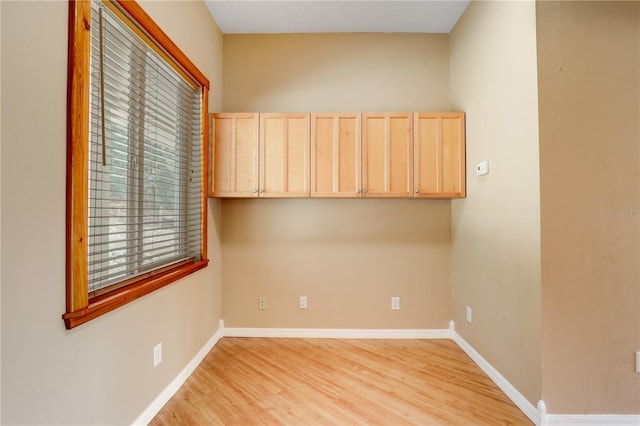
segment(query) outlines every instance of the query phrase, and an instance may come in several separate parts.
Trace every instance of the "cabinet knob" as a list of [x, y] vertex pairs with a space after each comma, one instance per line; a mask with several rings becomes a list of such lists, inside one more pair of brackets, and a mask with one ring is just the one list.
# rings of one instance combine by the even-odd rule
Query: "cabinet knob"
[[259, 191], [257, 189], [253, 189], [252, 191], [253, 193], [257, 193]]
[[363, 189], [362, 191], [363, 193], [367, 193], [367, 189]]
[[263, 193], [264, 191], [264, 189], [260, 189], [259, 192], [259, 193]]
[[419, 189], [416, 189], [415, 192], [417, 194], [420, 192]]

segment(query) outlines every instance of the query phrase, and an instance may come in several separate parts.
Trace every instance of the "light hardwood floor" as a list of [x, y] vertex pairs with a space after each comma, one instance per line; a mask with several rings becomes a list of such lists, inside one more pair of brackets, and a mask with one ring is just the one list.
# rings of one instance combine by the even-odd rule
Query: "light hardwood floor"
[[151, 422], [152, 426], [185, 424], [204, 425], [244, 425], [253, 424], [276, 425], [392, 425], [418, 424], [423, 425], [532, 425], [530, 421], [452, 340], [275, 339], [256, 338], [222, 338], [174, 396]]

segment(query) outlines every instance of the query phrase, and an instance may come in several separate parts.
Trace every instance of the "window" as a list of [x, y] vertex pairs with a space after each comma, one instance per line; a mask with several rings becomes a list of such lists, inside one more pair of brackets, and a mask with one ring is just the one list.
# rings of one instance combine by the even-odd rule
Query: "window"
[[206, 266], [206, 140], [208, 81], [134, 1], [70, 1], [67, 197], [67, 311], [63, 316], [67, 328], [72, 328]]

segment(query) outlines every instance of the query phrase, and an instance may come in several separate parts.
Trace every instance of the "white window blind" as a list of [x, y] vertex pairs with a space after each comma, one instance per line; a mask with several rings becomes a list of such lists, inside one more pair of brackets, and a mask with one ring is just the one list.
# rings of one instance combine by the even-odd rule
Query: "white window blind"
[[202, 98], [199, 88], [188, 81], [154, 49], [102, 2], [93, 0], [92, 5], [90, 100], [88, 291], [90, 295], [101, 294], [180, 263], [200, 259], [201, 240], [202, 134], [201, 124]]

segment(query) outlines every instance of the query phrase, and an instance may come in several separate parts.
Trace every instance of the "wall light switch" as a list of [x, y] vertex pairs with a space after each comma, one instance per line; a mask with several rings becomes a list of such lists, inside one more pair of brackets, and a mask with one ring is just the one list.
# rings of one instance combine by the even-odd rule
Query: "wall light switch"
[[468, 323], [472, 323], [472, 308], [468, 306], [466, 308], [466, 320]]
[[487, 175], [489, 172], [489, 162], [487, 161], [482, 161], [484, 162], [477, 163], [476, 166], [476, 173], [478, 176]]
[[636, 372], [640, 373], [640, 352], [636, 352], [636, 368]]

